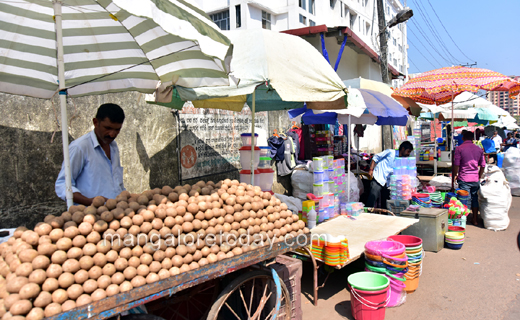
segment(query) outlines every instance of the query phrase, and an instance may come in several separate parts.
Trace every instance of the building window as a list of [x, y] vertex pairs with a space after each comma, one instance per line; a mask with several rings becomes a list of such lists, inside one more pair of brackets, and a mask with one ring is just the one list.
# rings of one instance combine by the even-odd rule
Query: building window
[[316, 26], [316, 23], [312, 20], [309, 19], [309, 26]]
[[299, 18], [300, 23], [305, 24], [303, 25], [307, 25], [307, 18], [301, 14], [300, 13]]
[[306, 1], [308, 0], [299, 0], [299, 7], [305, 10], [306, 8]]
[[393, 65], [396, 66], [397, 66], [397, 61], [394, 57], [393, 61]]
[[229, 15], [229, 10], [224, 11], [220, 12], [210, 15], [210, 17], [215, 24], [222, 30], [230, 30]]
[[336, 0], [330, 0], [330, 6], [333, 10], [334, 9]]
[[354, 30], [355, 23], [357, 15], [352, 13], [350, 15], [350, 29], [353, 30]]
[[403, 52], [402, 47], [403, 46], [399, 44], [398, 46], [398, 50], [401, 52]]
[[398, 44], [396, 42], [396, 38], [393, 38], [393, 45], [395, 46]]
[[241, 26], [241, 5], [237, 5], [235, 6], [236, 20], [236, 28], [240, 28]]
[[271, 30], [271, 14], [264, 11], [262, 11], [262, 28], [266, 29]]
[[315, 0], [309, 0], [309, 13], [314, 14], [315, 14]]

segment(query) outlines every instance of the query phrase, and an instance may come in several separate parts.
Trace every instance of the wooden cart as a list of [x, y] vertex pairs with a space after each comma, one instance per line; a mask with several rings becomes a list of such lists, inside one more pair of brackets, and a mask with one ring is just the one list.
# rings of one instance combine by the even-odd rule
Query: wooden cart
[[[189, 295], [183, 299], [182, 291], [203, 284], [209, 283], [215, 279], [224, 279], [228, 282], [220, 294], [214, 294], [214, 288], [220, 286], [210, 286], [213, 290], [208, 290], [209, 294], [216, 297], [208, 310], [201, 310], [198, 316], [193, 315], [198, 311], [193, 309], [191, 315], [181, 315], [185, 319], [206, 319], [210, 320], [225, 319], [291, 319], [291, 300], [287, 289], [276, 273], [269, 265], [276, 256], [306, 246], [310, 243], [310, 235], [302, 235], [296, 238], [289, 238], [285, 241], [275, 242], [272, 246], [266, 245], [239, 255], [193, 270], [171, 277], [106, 298], [99, 301], [58, 314], [47, 319], [58, 320], [105, 319], [117, 316], [124, 311], [163, 298], [173, 298], [178, 301], [189, 301], [193, 302], [198, 300]], [[201, 293], [209, 287], [202, 288], [193, 292]], [[150, 315], [148, 319], [156, 319], [158, 318]], [[147, 320], [146, 316], [138, 318]], [[172, 300], [162, 299], [167, 302]]]

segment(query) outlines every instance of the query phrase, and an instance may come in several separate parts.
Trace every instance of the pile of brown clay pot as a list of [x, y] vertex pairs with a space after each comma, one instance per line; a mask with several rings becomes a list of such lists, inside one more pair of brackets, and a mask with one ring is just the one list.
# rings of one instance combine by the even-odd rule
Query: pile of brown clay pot
[[20, 226], [7, 242], [0, 244], [0, 316], [2, 320], [36, 320], [51, 316], [148, 284], [256, 249], [260, 246], [309, 232], [304, 223], [277, 198], [259, 188], [227, 179], [217, 183], [200, 181], [194, 185], [158, 188], [134, 195], [125, 190], [114, 199], [95, 198], [91, 206], [72, 206], [60, 216], [49, 215], [32, 230]]

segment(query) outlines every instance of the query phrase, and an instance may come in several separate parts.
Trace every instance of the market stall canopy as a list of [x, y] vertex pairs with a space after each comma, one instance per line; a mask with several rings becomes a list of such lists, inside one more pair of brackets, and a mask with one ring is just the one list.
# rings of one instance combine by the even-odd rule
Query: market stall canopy
[[[131, 90], [150, 93], [155, 90], [159, 81], [191, 87], [229, 84], [228, 74], [232, 50], [231, 43], [205, 13], [184, 1], [154, 0], [64, 0], [60, 1], [44, 0], [19, 0], [15, 1], [0, 1], [0, 21], [2, 26], [0, 68], [1, 75], [0, 86], [2, 92], [50, 99], [59, 89], [66, 88], [68, 95], [73, 97], [94, 94], [101, 94]], [[59, 88], [58, 81], [58, 48], [61, 44], [64, 52], [65, 83]], [[59, 13], [62, 19], [63, 43], [57, 42], [55, 18]], [[58, 5], [60, 13], [55, 12], [54, 4]]]
[[[453, 102], [454, 118], [457, 119], [479, 120], [488, 121], [498, 121], [500, 117], [509, 116], [508, 112], [494, 105], [489, 101], [478, 96], [470, 92], [464, 92], [454, 98]], [[424, 112], [429, 112], [434, 114], [438, 114], [438, 118], [441, 120], [446, 120], [451, 119], [452, 102], [441, 105], [428, 105], [420, 104]]]
[[[393, 95], [393, 89], [387, 84], [379, 81], [371, 80], [360, 77], [346, 80], [342, 82], [348, 87], [362, 89], [367, 89], [379, 92], [389, 96]], [[404, 107], [409, 110], [410, 115], [419, 116], [421, 108], [416, 102], [409, 98], [403, 97], [392, 97], [397, 101]]]
[[499, 128], [503, 128], [504, 127], [509, 130], [513, 130], [518, 129], [520, 128], [516, 123], [517, 120], [513, 117], [511, 115], [507, 115], [507, 116], [502, 117], [496, 122], [490, 125], [490, 126], [494, 126]]
[[401, 97], [410, 98], [415, 101], [426, 104], [436, 104], [438, 105], [451, 102], [454, 97], [466, 91], [477, 92], [480, 90], [493, 91], [508, 91], [511, 98], [512, 98], [520, 93], [520, 82], [502, 74], [486, 69], [456, 66], [437, 69], [422, 73], [406, 82], [403, 86], [395, 90], [393, 97]]
[[252, 106], [252, 92], [256, 93], [256, 111], [285, 110], [302, 107], [304, 102], [315, 101], [339, 101], [344, 105], [345, 87], [340, 78], [319, 52], [308, 42], [299, 37], [263, 29], [253, 30], [229, 31], [224, 33], [234, 45], [233, 58], [231, 63], [232, 75], [240, 80], [237, 85], [233, 83], [228, 86], [215, 88], [186, 88], [179, 85], [172, 89], [171, 98], [162, 99], [157, 94], [153, 102], [147, 97], [149, 102], [156, 103], [177, 109], [181, 109], [185, 101], [192, 101], [195, 107], [202, 108], [214, 108], [241, 111], [245, 102]]
[[366, 124], [389, 125], [405, 126], [408, 120], [408, 111], [398, 102], [388, 95], [377, 91], [366, 89], [359, 89], [349, 88], [347, 98], [348, 108], [325, 110], [311, 110], [312, 113], [306, 112], [302, 118], [305, 124], [306, 120], [314, 115], [334, 113], [338, 114], [338, 121], [345, 124], [348, 123], [348, 116], [351, 115], [351, 124]]

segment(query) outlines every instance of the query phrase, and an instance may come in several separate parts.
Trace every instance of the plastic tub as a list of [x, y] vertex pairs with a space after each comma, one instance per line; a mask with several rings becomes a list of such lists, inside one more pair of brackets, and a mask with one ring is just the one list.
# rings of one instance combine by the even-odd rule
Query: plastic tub
[[[240, 176], [240, 180], [241, 184], [243, 182], [249, 185], [251, 184], [251, 171], [249, 170], [242, 170], [239, 172]], [[260, 178], [260, 174], [259, 170], [254, 170], [254, 184], [255, 186], [259, 186]]]
[[270, 168], [268, 169], [258, 169], [259, 173], [259, 182], [258, 186], [260, 186], [261, 190], [264, 191], [271, 191], [274, 180], [274, 170]]
[[458, 244], [447, 243], [446, 241], [445, 246], [448, 248], [457, 250], [462, 248], [463, 244], [464, 243]]
[[268, 146], [260, 146], [260, 157], [271, 157], [271, 148]]
[[313, 184], [313, 194], [318, 197], [323, 195], [324, 185], [323, 183], [319, 184]]
[[[242, 146], [251, 146], [252, 144], [252, 134], [250, 133], [243, 133], [241, 134]], [[254, 144], [256, 147], [258, 136], [259, 135], [255, 133], [254, 136], [255, 137], [253, 146]]]
[[402, 243], [393, 241], [382, 241], [370, 241], [365, 244], [365, 251], [367, 251], [371, 254], [376, 255], [380, 255], [383, 253], [392, 256], [397, 256], [405, 252], [405, 247]]
[[445, 238], [448, 239], [464, 239], [464, 235], [465, 236], [463, 233], [459, 232], [458, 232], [449, 231], [445, 233]]
[[313, 170], [316, 171], [323, 171], [324, 167], [324, 162], [323, 158], [319, 157], [313, 157]]
[[408, 293], [413, 293], [418, 287], [419, 281], [419, 277], [418, 275], [411, 278], [406, 277], [406, 274], [405, 277], [406, 278], [405, 285], [405, 291]]
[[314, 176], [314, 184], [323, 184], [324, 181], [325, 173], [324, 171], [314, 171], [313, 178]]
[[273, 160], [269, 157], [264, 157], [260, 156], [259, 161], [258, 169], [266, 169], [271, 168], [271, 160]]
[[389, 236], [387, 239], [391, 241], [396, 241], [402, 243], [406, 248], [406, 250], [421, 246], [422, 249], [422, 239], [418, 237], [409, 235], [392, 235], [394, 236]]
[[[244, 170], [251, 170], [251, 146], [244, 146], [239, 149], [240, 155], [240, 161], [241, 165]], [[262, 150], [258, 147], [254, 147], [255, 152], [254, 153], [254, 169], [257, 169], [259, 164], [260, 158], [260, 150]]]
[[453, 232], [457, 232], [465, 234], [465, 229], [464, 227], [456, 226], [448, 226], [448, 231]]
[[384, 320], [386, 308], [391, 297], [389, 295], [389, 285], [384, 289], [376, 291], [368, 291], [356, 289], [348, 285], [348, 289], [351, 295], [351, 313], [355, 320]]
[[388, 287], [389, 283], [389, 279], [383, 275], [377, 273], [367, 272], [358, 272], [348, 276], [347, 280], [350, 285], [354, 288], [359, 290], [374, 291], [382, 290]]

